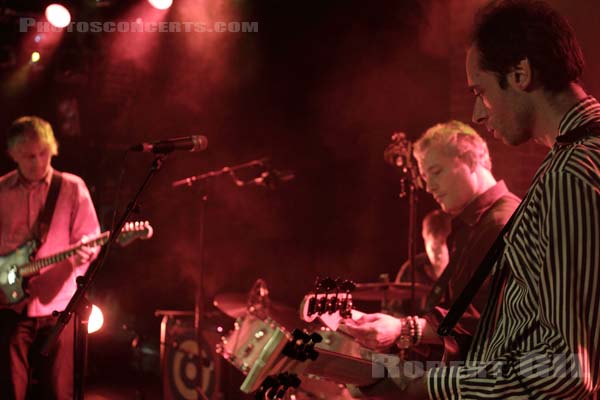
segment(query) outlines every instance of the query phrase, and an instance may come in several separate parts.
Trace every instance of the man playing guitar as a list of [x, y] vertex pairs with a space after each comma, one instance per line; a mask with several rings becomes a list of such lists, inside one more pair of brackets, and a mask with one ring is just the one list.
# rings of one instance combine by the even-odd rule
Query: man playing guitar
[[[98, 234], [100, 230], [97, 216], [88, 190], [83, 180], [75, 175], [54, 170], [51, 166], [51, 158], [57, 154], [57, 144], [50, 123], [38, 117], [28, 116], [17, 119], [10, 128], [6, 137], [8, 154], [17, 165], [17, 169], [0, 178], [0, 255], [10, 253], [26, 242], [33, 239], [38, 241], [36, 257], [43, 257], [85, 241], [86, 237]], [[84, 246], [74, 256], [43, 269], [39, 275], [29, 279], [27, 286], [29, 297], [27, 304], [18, 310], [8, 309], [0, 310], [0, 398], [22, 400], [26, 398], [32, 367], [40, 368], [39, 379], [45, 397], [56, 399], [71, 399], [73, 395], [73, 320], [62, 333], [49, 357], [42, 359], [39, 355], [39, 345], [45, 338], [56, 321], [51, 312], [64, 309], [76, 289], [75, 277], [83, 274], [97, 253], [91, 248]]]

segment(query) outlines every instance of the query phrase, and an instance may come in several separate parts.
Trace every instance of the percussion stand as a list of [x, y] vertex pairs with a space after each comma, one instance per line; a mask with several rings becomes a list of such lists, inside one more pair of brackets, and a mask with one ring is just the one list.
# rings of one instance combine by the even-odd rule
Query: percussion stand
[[[194, 315], [194, 330], [197, 343], [198, 341], [199, 357], [201, 354], [201, 348], [202, 326], [201, 319], [205, 312], [204, 308], [205, 306], [204, 301], [205, 297], [204, 284], [205, 262], [205, 240], [206, 208], [209, 197], [209, 188], [206, 188], [201, 194], [199, 211], [200, 209], [200, 216], [199, 220], [200, 224], [198, 242], [199, 264], [199, 272], [195, 296]], [[198, 392], [202, 392], [199, 389]]]

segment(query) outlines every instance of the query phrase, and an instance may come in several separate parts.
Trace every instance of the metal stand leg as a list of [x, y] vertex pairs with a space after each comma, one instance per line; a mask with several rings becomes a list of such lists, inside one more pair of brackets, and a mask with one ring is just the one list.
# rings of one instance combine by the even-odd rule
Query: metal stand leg
[[87, 359], [88, 329], [88, 321], [91, 310], [91, 304], [86, 299], [81, 303], [81, 307], [75, 312], [74, 329], [74, 362], [73, 366], [74, 370], [73, 389], [74, 400], [83, 400], [84, 396], [85, 378]]

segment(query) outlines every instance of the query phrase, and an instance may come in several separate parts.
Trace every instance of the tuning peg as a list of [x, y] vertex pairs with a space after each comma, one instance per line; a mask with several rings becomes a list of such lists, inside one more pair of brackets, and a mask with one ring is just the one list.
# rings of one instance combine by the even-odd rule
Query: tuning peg
[[301, 383], [301, 381], [296, 374], [286, 372], [282, 374], [281, 373], [280, 380], [282, 384], [282, 385], [287, 387], [288, 388], [292, 387], [295, 388], [299, 387]]
[[321, 335], [315, 332], [314, 332], [310, 335], [310, 339], [314, 344], [322, 342], [323, 338]]
[[299, 329], [293, 329], [295, 330], [291, 333], [295, 341], [300, 340], [303, 342], [305, 342], [308, 336], [306, 333]]
[[335, 313], [338, 309], [338, 299], [337, 292], [336, 294], [329, 297], [327, 303], [326, 301], [325, 311], [330, 314], [331, 314]]
[[319, 293], [321, 291], [322, 285], [322, 284], [320, 276], [317, 276], [315, 279], [314, 287], [315, 291], [315, 294]]
[[345, 280], [339, 285], [340, 291], [346, 292], [346, 293], [354, 291], [356, 288], [356, 286], [354, 282], [349, 280]]
[[317, 311], [316, 306], [317, 308], [317, 300], [316, 295], [312, 297], [311, 297], [308, 302], [308, 307], [307, 316], [309, 316], [309, 317], [318, 312]]

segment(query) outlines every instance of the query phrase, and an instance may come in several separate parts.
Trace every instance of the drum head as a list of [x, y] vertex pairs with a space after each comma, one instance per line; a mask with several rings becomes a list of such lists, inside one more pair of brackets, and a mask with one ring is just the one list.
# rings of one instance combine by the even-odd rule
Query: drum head
[[166, 361], [168, 366], [168, 383], [173, 394], [179, 399], [193, 400], [203, 398], [198, 394], [199, 389], [206, 397], [210, 398], [215, 389], [216, 378], [215, 373], [215, 361], [209, 345], [202, 339], [199, 346], [193, 335], [188, 334], [173, 341], [171, 349], [168, 353]]

